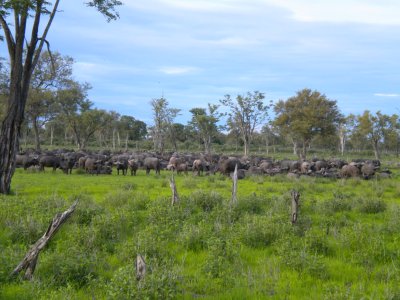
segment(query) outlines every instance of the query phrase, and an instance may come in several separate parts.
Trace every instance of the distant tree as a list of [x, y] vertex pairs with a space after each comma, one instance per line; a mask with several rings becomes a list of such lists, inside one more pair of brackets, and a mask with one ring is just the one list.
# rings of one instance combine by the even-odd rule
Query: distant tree
[[237, 95], [236, 100], [232, 99], [230, 95], [225, 95], [224, 99], [220, 100], [221, 104], [229, 108], [228, 115], [231, 121], [231, 124], [236, 126], [240, 133], [244, 146], [244, 155], [248, 155], [250, 150], [250, 146], [255, 129], [263, 123], [267, 117], [270, 105], [264, 103], [264, 94], [257, 91], [253, 92], [254, 93], [248, 92], [245, 96], [241, 95]]
[[173, 126], [173, 121], [181, 110], [177, 109], [168, 107], [169, 103], [164, 97], [157, 99], [153, 99], [150, 103], [152, 107], [153, 113], [153, 118], [154, 124], [151, 129], [154, 146], [154, 150], [163, 153], [165, 148], [165, 141], [169, 138], [176, 151], [176, 135]]
[[208, 104], [208, 111], [203, 108], [194, 108], [189, 111], [192, 113], [192, 118], [190, 124], [194, 128], [201, 138], [202, 142], [204, 146], [204, 150], [206, 154], [211, 154], [211, 143], [214, 136], [218, 133], [218, 129], [217, 122], [219, 121], [220, 115], [217, 111], [219, 105]]
[[87, 91], [91, 88], [87, 83], [83, 84], [73, 81], [69, 81], [69, 87], [62, 90], [57, 91], [57, 102], [61, 111], [60, 116], [73, 134], [77, 145], [79, 149], [84, 149], [90, 137], [98, 130], [105, 126], [106, 114], [103, 110], [92, 109], [93, 104], [87, 97]]
[[279, 128], [282, 134], [289, 137], [292, 141], [296, 149], [300, 144], [301, 150], [296, 154], [301, 158], [306, 160], [307, 150], [310, 146], [313, 139], [319, 135], [327, 135], [334, 134], [341, 118], [341, 115], [337, 106], [336, 101], [330, 100], [323, 94], [309, 89], [304, 89], [296, 93], [296, 96], [290, 98], [285, 101], [281, 100], [274, 107], [276, 117], [273, 123]]
[[124, 136], [125, 136], [125, 150], [129, 149], [128, 148], [128, 144], [129, 140], [138, 141], [144, 139], [147, 134], [147, 126], [143, 121], [137, 120], [133, 117], [132, 116], [122, 115], [119, 121], [119, 128]]
[[376, 159], [380, 159], [381, 153], [381, 145], [389, 141], [390, 137], [396, 136], [397, 134], [396, 129], [398, 117], [397, 115], [390, 116], [383, 114], [379, 111], [374, 115], [370, 111], [366, 110], [363, 114], [357, 117], [357, 124], [355, 128], [355, 134], [358, 134], [364, 137], [370, 142], [373, 149], [374, 153]]
[[46, 51], [41, 54], [36, 67], [33, 73], [26, 106], [26, 113], [28, 121], [31, 122], [35, 138], [35, 146], [36, 150], [40, 150], [40, 144], [39, 131], [50, 120], [55, 117], [57, 110], [55, 93], [57, 89], [62, 89], [65, 82], [71, 80], [73, 59], [67, 56], [63, 57], [57, 52], [52, 54]]
[[[9, 87], [9, 92], [1, 122], [0, 135], [0, 193], [8, 194], [10, 192], [11, 180], [15, 170], [15, 157], [19, 148], [19, 140], [21, 133], [21, 126], [24, 120], [25, 108], [32, 74], [37, 64], [44, 45], [48, 43], [47, 38], [48, 33], [59, 6], [60, 0], [53, 1], [35, 0], [4, 0], [0, 2], [0, 25], [4, 33], [4, 39], [7, 45], [10, 66]], [[95, 7], [110, 20], [119, 17], [114, 8], [122, 3], [117, 0], [94, 0], [86, 3], [89, 6]]]

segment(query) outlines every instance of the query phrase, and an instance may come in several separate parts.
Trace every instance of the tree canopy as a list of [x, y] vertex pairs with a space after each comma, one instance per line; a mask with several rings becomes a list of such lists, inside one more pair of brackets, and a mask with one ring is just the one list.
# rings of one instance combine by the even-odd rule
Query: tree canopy
[[276, 104], [274, 108], [276, 115], [274, 125], [278, 127], [283, 135], [287, 136], [296, 147], [301, 145], [301, 150], [297, 153], [301, 158], [306, 159], [307, 149], [315, 137], [323, 135], [331, 135], [335, 133], [341, 117], [336, 101], [330, 100], [323, 94], [317, 91], [313, 91], [309, 89], [304, 89], [297, 92], [296, 96], [290, 98], [285, 101], [281, 100]]

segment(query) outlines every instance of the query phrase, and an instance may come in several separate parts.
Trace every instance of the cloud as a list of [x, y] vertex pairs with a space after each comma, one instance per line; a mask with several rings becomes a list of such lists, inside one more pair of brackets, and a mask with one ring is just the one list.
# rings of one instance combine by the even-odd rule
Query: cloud
[[374, 96], [379, 97], [389, 97], [393, 98], [394, 97], [400, 97], [400, 94], [392, 93], [375, 93]]
[[276, 6], [284, 8], [288, 10], [292, 13], [292, 17], [296, 20], [304, 22], [322, 22], [345, 23], [358, 23], [384, 25], [400, 25], [400, 19], [397, 14], [400, 10], [400, 1], [394, 0], [379, 1], [357, 0], [344, 0], [326, 1], [304, 0], [264, 0], [263, 2]]
[[161, 67], [159, 71], [165, 74], [170, 75], [179, 75], [191, 73], [198, 71], [200, 69], [193, 67]]

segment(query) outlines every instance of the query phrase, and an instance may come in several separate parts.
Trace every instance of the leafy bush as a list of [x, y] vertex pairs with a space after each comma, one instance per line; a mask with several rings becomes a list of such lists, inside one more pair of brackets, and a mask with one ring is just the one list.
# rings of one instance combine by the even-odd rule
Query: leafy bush
[[235, 208], [235, 210], [239, 213], [261, 214], [264, 210], [264, 206], [266, 206], [267, 199], [264, 198], [253, 193], [252, 195], [245, 197], [243, 197], [239, 198], [238, 202]]
[[377, 199], [373, 199], [369, 198], [365, 199], [366, 198], [359, 198], [357, 202], [357, 207], [359, 211], [363, 213], [374, 214], [378, 213], [383, 212], [385, 211], [387, 206], [385, 202], [383, 200]]
[[151, 259], [147, 260], [145, 257], [147, 268], [145, 277], [141, 281], [136, 280], [135, 270], [132, 262], [117, 270], [112, 278], [110, 283], [105, 284], [104, 288], [107, 292], [107, 296], [112, 299], [175, 299], [179, 292], [179, 288], [178, 284], [179, 280], [178, 272], [173, 267], [173, 263], [169, 261], [166, 262], [155, 259]]
[[223, 197], [218, 193], [213, 191], [209, 192], [208, 193], [201, 190], [197, 190], [190, 195], [190, 200], [194, 202], [197, 206], [201, 208], [203, 211], [208, 212], [212, 210], [216, 207], [221, 205], [223, 201]]
[[264, 216], [252, 216], [246, 215], [242, 221], [244, 223], [240, 225], [240, 240], [246, 245], [250, 247], [256, 248], [260, 248], [265, 247], [270, 245], [279, 237], [280, 231], [279, 224], [276, 224], [271, 221], [271, 218]]

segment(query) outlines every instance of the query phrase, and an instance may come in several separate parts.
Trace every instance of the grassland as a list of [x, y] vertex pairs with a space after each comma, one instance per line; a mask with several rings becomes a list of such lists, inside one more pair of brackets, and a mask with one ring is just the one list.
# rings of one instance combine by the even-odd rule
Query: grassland
[[[239, 181], [237, 206], [230, 206], [231, 180], [222, 176], [196, 177], [191, 175], [175, 177], [181, 201], [178, 206], [171, 207], [171, 193], [168, 181], [170, 173], [147, 176], [140, 170], [137, 177], [111, 175], [94, 176], [75, 173], [68, 177], [60, 172], [30, 173], [18, 169], [12, 183], [13, 195], [0, 197], [0, 299], [9, 299], [208, 299], [400, 299], [400, 177], [395, 169], [393, 178], [365, 181], [357, 179], [335, 180], [306, 177], [293, 181], [284, 176], [264, 177], [250, 177]], [[75, 199], [79, 199], [77, 210], [40, 255], [33, 282], [29, 282], [8, 276], [35, 241], [43, 234], [54, 215], [67, 209]], [[301, 193], [299, 221], [294, 227], [290, 221], [290, 192], [293, 188]], [[145, 257], [148, 269], [145, 279], [137, 282], [133, 265], [137, 252]]]

